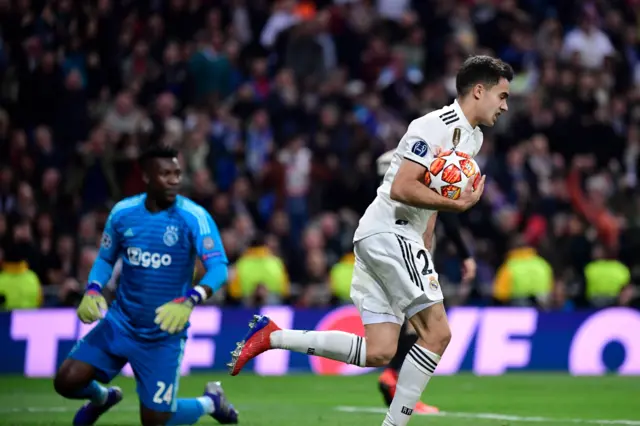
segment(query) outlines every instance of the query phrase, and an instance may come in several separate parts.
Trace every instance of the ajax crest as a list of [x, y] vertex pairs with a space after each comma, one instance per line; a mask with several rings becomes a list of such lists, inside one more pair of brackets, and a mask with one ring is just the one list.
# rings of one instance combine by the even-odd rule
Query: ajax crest
[[163, 241], [165, 245], [170, 247], [175, 245], [178, 241], [179, 238], [178, 233], [178, 228], [175, 226], [167, 226], [166, 230], [163, 237]]

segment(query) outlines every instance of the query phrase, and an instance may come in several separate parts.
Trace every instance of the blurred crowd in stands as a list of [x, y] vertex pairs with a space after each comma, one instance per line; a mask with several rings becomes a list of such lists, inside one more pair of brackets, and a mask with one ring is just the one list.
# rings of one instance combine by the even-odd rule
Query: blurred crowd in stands
[[83, 291], [110, 207], [119, 199], [145, 190], [136, 159], [144, 143], [159, 141], [180, 147], [185, 175], [184, 192], [211, 212], [220, 229], [231, 265], [230, 285], [213, 302], [242, 304], [287, 303], [305, 307], [349, 302], [348, 287], [353, 261], [351, 239], [360, 215], [374, 197], [379, 180], [374, 160], [397, 144], [411, 120], [454, 100], [456, 69], [469, 54], [497, 55], [515, 67], [509, 110], [494, 129], [484, 129], [485, 141], [477, 160], [488, 181], [482, 202], [462, 217], [464, 235], [472, 245], [479, 272], [473, 283], [461, 283], [460, 260], [445, 238], [439, 237], [435, 257], [448, 304], [513, 304], [560, 310], [617, 305], [638, 306], [640, 267], [640, 205], [638, 171], [640, 156], [640, 1], [631, 0], [191, 0], [0, 0], [0, 227], [1, 250], [0, 304], [8, 308], [75, 305]]

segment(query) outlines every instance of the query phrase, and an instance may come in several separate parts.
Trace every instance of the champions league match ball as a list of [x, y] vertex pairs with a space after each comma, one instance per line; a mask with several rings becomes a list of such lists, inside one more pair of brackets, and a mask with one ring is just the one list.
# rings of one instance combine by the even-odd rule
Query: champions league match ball
[[459, 198], [462, 192], [470, 180], [474, 179], [472, 184], [475, 191], [481, 179], [480, 169], [476, 161], [469, 155], [460, 151], [448, 150], [441, 153], [434, 158], [430, 164], [429, 168], [425, 175], [425, 184], [434, 191], [443, 196], [454, 200]]

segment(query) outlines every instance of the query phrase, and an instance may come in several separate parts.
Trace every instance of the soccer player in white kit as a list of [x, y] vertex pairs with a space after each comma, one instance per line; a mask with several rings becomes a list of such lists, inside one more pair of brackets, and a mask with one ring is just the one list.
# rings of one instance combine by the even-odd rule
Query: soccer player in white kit
[[[444, 230], [444, 236], [454, 247], [461, 262], [461, 285], [469, 285], [475, 277], [477, 266], [470, 245], [464, 241], [462, 234], [462, 225], [457, 214], [441, 212], [432, 216], [423, 238], [424, 244], [429, 253], [433, 256], [435, 248], [435, 222], [437, 217]], [[396, 391], [399, 372], [405, 359], [417, 341], [418, 337], [408, 321], [405, 321], [400, 333], [396, 353], [378, 378], [378, 387], [387, 406], [390, 406]], [[376, 162], [379, 178], [383, 179], [393, 159], [395, 148], [381, 155]], [[418, 400], [414, 408], [414, 414], [435, 414], [439, 412], [438, 408]]]
[[255, 316], [248, 333], [233, 352], [229, 366], [231, 375], [237, 375], [247, 362], [266, 350], [284, 349], [332, 359], [364, 367], [381, 367], [387, 365], [394, 355], [402, 324], [407, 316], [419, 337], [400, 369], [395, 396], [381, 426], [403, 426], [408, 423], [415, 406], [433, 374], [451, 338], [451, 332], [443, 304], [443, 296], [430, 255], [423, 242], [424, 232], [435, 223], [434, 213], [438, 211], [464, 212], [478, 202], [484, 189], [484, 175], [475, 191], [468, 185], [457, 200], [446, 198], [429, 189], [424, 183], [424, 176], [435, 152], [440, 149], [456, 149], [475, 156], [481, 148], [483, 137], [478, 125], [493, 126], [501, 114], [507, 111], [507, 101], [513, 69], [503, 61], [487, 56], [472, 56], [464, 62], [456, 77], [457, 99], [452, 104], [414, 120], [399, 143], [376, 197], [361, 219], [354, 237], [355, 263], [350, 296], [358, 309], [365, 328], [365, 338], [341, 331], [282, 330], [266, 316]]

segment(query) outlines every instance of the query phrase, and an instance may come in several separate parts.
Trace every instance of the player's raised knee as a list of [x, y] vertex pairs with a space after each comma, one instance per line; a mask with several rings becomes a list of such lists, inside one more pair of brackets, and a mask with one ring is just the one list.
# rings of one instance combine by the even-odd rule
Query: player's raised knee
[[436, 304], [420, 312], [410, 319], [421, 341], [423, 346], [440, 355], [444, 353], [452, 337], [452, 332], [447, 319], [444, 308], [442, 304]]
[[441, 327], [441, 328], [436, 335], [436, 338], [439, 344], [442, 348], [442, 353], [446, 349], [450, 342], [452, 337], [452, 332], [450, 327], [448, 323], [445, 326]]
[[55, 377], [53, 382], [55, 391], [60, 395], [67, 398], [71, 396], [72, 385], [70, 387], [71, 382], [69, 380], [68, 376], [58, 371]]
[[444, 353], [451, 340], [452, 334], [449, 324], [445, 323], [443, 324], [439, 324], [435, 327], [430, 328], [428, 333], [419, 333], [420, 340], [419, 344], [440, 355]]
[[366, 361], [366, 366], [371, 367], [379, 367], [386, 366], [391, 361], [394, 356], [396, 352], [396, 346], [391, 346], [385, 347], [375, 347], [367, 348]]
[[396, 354], [398, 337], [400, 332], [400, 325], [394, 323], [387, 322], [383, 323], [377, 323], [365, 325], [366, 347], [366, 367], [377, 367], [386, 366]]
[[79, 389], [82, 389], [88, 385], [93, 379], [94, 372], [90, 365], [71, 359], [66, 359], [58, 370], [54, 379], [54, 390], [60, 395], [67, 398], [72, 397], [76, 394]]

